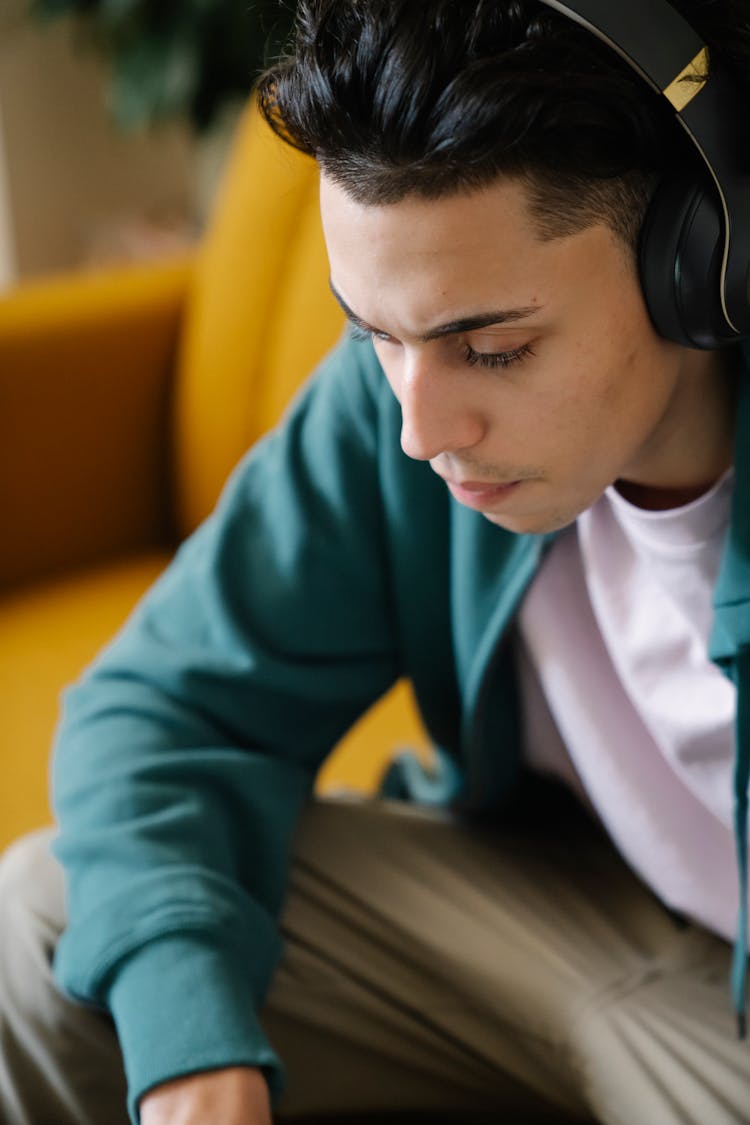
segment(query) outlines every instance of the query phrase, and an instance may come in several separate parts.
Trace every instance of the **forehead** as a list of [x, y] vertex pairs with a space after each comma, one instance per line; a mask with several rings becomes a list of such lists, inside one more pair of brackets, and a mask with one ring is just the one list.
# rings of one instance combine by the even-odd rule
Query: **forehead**
[[433, 300], [436, 292], [470, 286], [482, 279], [492, 279], [496, 284], [512, 262], [528, 261], [536, 241], [522, 186], [509, 180], [482, 190], [430, 199], [412, 195], [398, 202], [381, 205], [360, 203], [334, 182], [321, 177], [321, 213], [334, 283], [343, 295], [361, 300], [361, 293], [380, 286], [403, 291], [412, 287], [428, 291]]
[[433, 199], [410, 195], [399, 202], [379, 205], [361, 203], [324, 175], [321, 179], [321, 210], [334, 287], [356, 313], [373, 325], [393, 325], [400, 316], [414, 328], [434, 323], [444, 313], [446, 318], [489, 307], [515, 307], [547, 304], [551, 295], [574, 285], [578, 275], [588, 273], [611, 235], [606, 227], [551, 241], [538, 237], [528, 203], [526, 187], [518, 180], [503, 178], [486, 187]]
[[362, 203], [323, 174], [320, 181], [321, 214], [327, 239], [343, 249], [349, 242], [369, 236], [383, 243], [385, 249], [400, 248], [402, 253], [434, 254], [441, 248], [478, 254], [487, 248], [488, 238], [497, 248], [510, 242], [538, 242], [527, 198], [527, 189], [518, 179], [502, 178], [483, 188], [458, 192], [434, 198], [411, 194], [394, 203], [380, 204]]

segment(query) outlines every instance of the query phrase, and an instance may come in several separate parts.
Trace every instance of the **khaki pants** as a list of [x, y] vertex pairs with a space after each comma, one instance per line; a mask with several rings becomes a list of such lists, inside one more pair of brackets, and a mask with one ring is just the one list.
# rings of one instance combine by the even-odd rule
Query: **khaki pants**
[[[283, 1116], [398, 1111], [502, 1122], [596, 1120], [612, 1125], [724, 1125], [750, 1121], [750, 1047], [736, 1039], [728, 992], [729, 946], [696, 927], [681, 925], [632, 875], [601, 834], [583, 815], [552, 809], [547, 831], [531, 830], [526, 814], [501, 828], [467, 826], [446, 815], [383, 801], [315, 801], [304, 815], [296, 840], [293, 876], [283, 922], [287, 948], [270, 990], [262, 1022], [288, 1069], [288, 1088], [277, 1111]], [[3, 1125], [125, 1125], [125, 1082], [115, 1033], [108, 1018], [67, 1001], [54, 987], [49, 968], [54, 944], [64, 923], [62, 876], [49, 851], [49, 833], [39, 833], [12, 846], [0, 865], [0, 1120]]]

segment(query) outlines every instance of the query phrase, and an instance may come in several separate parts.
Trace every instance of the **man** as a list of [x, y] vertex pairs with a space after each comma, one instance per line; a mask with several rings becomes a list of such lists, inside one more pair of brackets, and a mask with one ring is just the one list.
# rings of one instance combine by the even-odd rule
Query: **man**
[[[6, 863], [5, 982], [33, 955], [38, 966], [4, 1002], [0, 1103], [10, 1123], [124, 1121], [123, 1052], [133, 1121], [268, 1125], [271, 1093], [283, 1113], [405, 1110], [620, 1122], [750, 1122], [750, 1052], [733, 1030], [727, 976], [735, 939], [740, 970], [733, 997], [741, 1015], [744, 955], [732, 809], [736, 729], [739, 865], [746, 854], [743, 775], [745, 666], [748, 399], [741, 342], [747, 332], [731, 303], [685, 291], [674, 309], [660, 306], [662, 227], [683, 198], [691, 225], [721, 228], [716, 187], [674, 110], [615, 50], [574, 19], [535, 0], [359, 0], [310, 0], [302, 5], [297, 53], [262, 80], [262, 108], [278, 130], [318, 159], [332, 287], [354, 330], [305, 390], [281, 428], [238, 468], [213, 518], [189, 541], [121, 636], [68, 698], [56, 752], [57, 854], [69, 873], [68, 930], [56, 946], [56, 978], [75, 1002], [53, 991], [44, 966], [63, 920], [60, 873], [46, 853], [29, 845]], [[410, 762], [387, 776], [384, 793], [417, 802], [310, 802], [314, 772], [343, 729], [402, 672], [412, 677], [441, 768], [422, 776]], [[744, 2], [683, 0], [677, 6], [710, 48], [711, 72], [733, 76], [732, 127], [738, 163], [750, 26]], [[555, 775], [581, 799], [578, 813], [529, 776]], [[45, 909], [24, 907], [24, 877], [48, 884]], [[713, 246], [705, 278], [719, 292], [721, 270]], [[692, 97], [704, 97], [705, 74], [694, 67]], [[282, 960], [276, 922], [287, 892]], [[97, 1007], [112, 1013], [119, 1041]]]

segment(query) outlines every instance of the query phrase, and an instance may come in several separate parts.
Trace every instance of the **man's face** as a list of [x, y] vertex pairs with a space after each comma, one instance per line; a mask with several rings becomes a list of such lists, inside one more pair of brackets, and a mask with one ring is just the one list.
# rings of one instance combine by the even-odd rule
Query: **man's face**
[[373, 334], [374, 347], [403, 413], [402, 447], [410, 457], [428, 461], [459, 501], [479, 510], [492, 522], [516, 532], [546, 532], [568, 524], [616, 480], [664, 488], [685, 484], [684, 473], [695, 468], [696, 449], [685, 447], [696, 409], [695, 381], [711, 359], [658, 338], [644, 305], [632, 257], [608, 227], [599, 224], [575, 235], [544, 243], [537, 235], [522, 183], [505, 178], [484, 189], [431, 201], [412, 196], [396, 204], [374, 206], [357, 203], [340, 187], [322, 177], [321, 206], [334, 291], [356, 323]]

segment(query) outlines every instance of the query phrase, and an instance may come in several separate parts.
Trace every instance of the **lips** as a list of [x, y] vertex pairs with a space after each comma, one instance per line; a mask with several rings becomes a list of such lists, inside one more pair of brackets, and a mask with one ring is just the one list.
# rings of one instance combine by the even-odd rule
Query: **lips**
[[499, 484], [476, 481], [470, 481], [454, 482], [446, 479], [446, 483], [453, 497], [466, 506], [479, 510], [483, 510], [494, 507], [503, 500], [511, 496], [520, 486], [523, 482], [519, 480]]
[[498, 488], [503, 488], [508, 487], [512, 484], [519, 483], [514, 481], [497, 483], [497, 482], [490, 483], [469, 481], [453, 482], [446, 482], [452, 484], [463, 490], [473, 492], [487, 492], [492, 491]]

